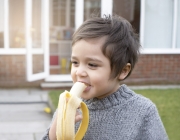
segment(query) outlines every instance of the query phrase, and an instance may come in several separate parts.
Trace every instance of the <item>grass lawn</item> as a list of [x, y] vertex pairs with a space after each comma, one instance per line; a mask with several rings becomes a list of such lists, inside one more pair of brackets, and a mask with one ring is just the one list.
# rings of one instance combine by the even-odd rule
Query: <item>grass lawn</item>
[[[156, 105], [158, 109], [162, 120], [168, 134], [170, 140], [180, 140], [180, 89], [146, 89], [144, 90], [135, 90], [136, 93], [141, 94], [146, 97], [150, 98]], [[52, 91], [49, 93], [50, 99], [51, 99], [53, 104], [57, 107], [58, 103], [59, 94], [63, 92], [65, 90], [55, 90], [57, 91]]]
[[143, 95], [146, 97], [150, 98], [156, 105], [158, 109], [162, 120], [168, 134], [170, 140], [180, 140], [180, 89], [171, 89], [165, 90], [150, 89], [146, 90], [135, 90], [137, 94], [138, 93]]

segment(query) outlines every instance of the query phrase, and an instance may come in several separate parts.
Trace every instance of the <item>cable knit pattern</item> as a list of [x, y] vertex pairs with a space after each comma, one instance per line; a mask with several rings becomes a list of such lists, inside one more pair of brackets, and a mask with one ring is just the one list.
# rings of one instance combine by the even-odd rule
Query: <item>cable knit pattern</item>
[[[98, 99], [96, 98], [88, 100], [83, 100], [87, 105], [89, 109], [90, 120], [88, 129], [83, 139], [84, 140], [168, 140], [168, 137], [158, 113], [157, 109], [154, 103], [153, 103], [148, 99], [142, 96], [135, 93], [131, 90], [125, 85], [122, 85], [118, 90], [118, 91], [102, 99]], [[47, 134], [42, 140], [48, 140]], [[79, 125], [79, 123], [76, 123], [76, 132]]]

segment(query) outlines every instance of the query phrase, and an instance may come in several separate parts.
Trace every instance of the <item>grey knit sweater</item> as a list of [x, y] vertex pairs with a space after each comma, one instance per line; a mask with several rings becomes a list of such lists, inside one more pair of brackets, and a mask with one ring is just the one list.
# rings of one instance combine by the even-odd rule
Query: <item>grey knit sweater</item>
[[[84, 140], [169, 140], [162, 122], [159, 116], [156, 106], [148, 99], [142, 96], [135, 93], [131, 90], [125, 85], [122, 85], [118, 90], [118, 91], [102, 99], [98, 99], [96, 98], [84, 101], [89, 108], [90, 118], [88, 129], [83, 139]], [[48, 135], [49, 128], [46, 133], [41, 140], [49, 140]], [[79, 123], [76, 123], [76, 130], [77, 130]]]

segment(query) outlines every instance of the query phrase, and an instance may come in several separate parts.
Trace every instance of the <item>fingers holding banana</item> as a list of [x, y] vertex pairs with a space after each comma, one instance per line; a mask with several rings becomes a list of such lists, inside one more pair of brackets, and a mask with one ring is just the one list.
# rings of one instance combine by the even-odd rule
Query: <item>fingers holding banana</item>
[[79, 108], [76, 110], [75, 123], [81, 121], [83, 118], [80, 108]]

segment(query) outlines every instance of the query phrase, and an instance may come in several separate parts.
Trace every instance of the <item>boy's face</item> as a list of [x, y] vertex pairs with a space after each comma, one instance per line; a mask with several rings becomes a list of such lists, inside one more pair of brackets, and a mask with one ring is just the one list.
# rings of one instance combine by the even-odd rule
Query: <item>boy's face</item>
[[71, 75], [74, 83], [78, 81], [84, 83], [88, 86], [87, 87], [83, 93], [82, 96], [83, 99], [88, 99], [96, 97], [98, 98], [102, 98], [107, 96], [116, 91], [119, 87], [119, 83], [118, 78], [112, 79], [110, 81], [110, 75], [111, 71], [110, 62], [108, 58], [104, 56], [101, 50], [102, 45], [103, 45], [106, 38], [104, 37], [100, 37], [102, 38], [92, 39], [81, 39], [80, 41], [76, 42], [72, 48], [72, 54], [71, 58], [72, 64]]

